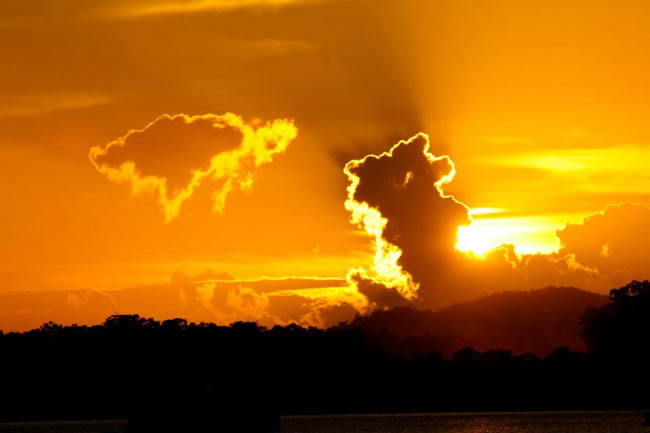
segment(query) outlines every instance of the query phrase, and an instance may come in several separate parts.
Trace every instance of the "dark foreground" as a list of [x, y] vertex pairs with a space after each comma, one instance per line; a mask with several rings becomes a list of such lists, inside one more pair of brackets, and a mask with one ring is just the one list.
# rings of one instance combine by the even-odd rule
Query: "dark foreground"
[[326, 413], [378, 413], [554, 410], [597, 410], [646, 409], [649, 403], [650, 375], [645, 357], [613, 356], [574, 352], [560, 348], [544, 358], [500, 350], [476, 351], [467, 347], [445, 360], [435, 351], [404, 359], [369, 343], [366, 336], [357, 329], [332, 329], [327, 331], [289, 326], [267, 330], [250, 323], [239, 323], [226, 327], [210, 325], [187, 325], [176, 322], [159, 323], [131, 316], [110, 318], [101, 328], [47, 327], [29, 334], [4, 336], [1, 340], [4, 354], [0, 359], [2, 390], [0, 394], [0, 421], [64, 419], [127, 419], [141, 414], [163, 412], [172, 422], [195, 417], [197, 406], [205, 406], [205, 413], [272, 413], [283, 415]]
[[[255, 425], [251, 420], [267, 416], [269, 427], [282, 415], [345, 413], [391, 413], [604, 410], [647, 410], [650, 406], [650, 282], [634, 283], [611, 292], [610, 302], [599, 309], [588, 309], [582, 319], [581, 332], [589, 352], [576, 352], [560, 347], [544, 358], [497, 349], [478, 351], [471, 348], [460, 349], [448, 359], [435, 350], [393, 350], [414, 345], [412, 338], [396, 339], [384, 328], [370, 333], [358, 327], [340, 326], [324, 330], [292, 325], [267, 329], [252, 323], [237, 322], [229, 326], [190, 324], [180, 319], [161, 322], [132, 315], [109, 317], [103, 325], [62, 327], [51, 323], [27, 333], [0, 334], [0, 422], [61, 419], [130, 419], [141, 423], [138, 432], [175, 428], [195, 421], [198, 432], [212, 427], [211, 419], [215, 417], [230, 426]], [[498, 422], [522, 419], [505, 417]]]
[[[356, 415], [283, 417], [281, 421], [281, 433], [344, 433], [351, 432], [398, 433], [467, 433], [559, 433], [624, 433], [649, 432], [650, 428], [641, 426], [642, 412], [553, 412], [531, 413], [467, 413], [380, 415]], [[0, 433], [104, 433], [110, 431], [121, 433], [125, 425], [125, 421], [59, 421], [61, 422], [19, 423], [8, 423], [0, 424]]]

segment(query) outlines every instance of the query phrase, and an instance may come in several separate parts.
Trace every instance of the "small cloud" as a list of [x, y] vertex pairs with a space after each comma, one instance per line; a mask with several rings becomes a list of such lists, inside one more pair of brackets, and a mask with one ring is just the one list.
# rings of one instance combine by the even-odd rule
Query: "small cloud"
[[107, 104], [111, 101], [106, 96], [72, 93], [51, 93], [47, 94], [23, 95], [16, 97], [5, 97], [0, 103], [0, 117], [17, 116], [32, 116], [65, 110], [73, 110], [93, 107]]
[[311, 0], [168, 0], [166, 1], [158, 0], [139, 1], [137, 4], [127, 3], [116, 11], [116, 16], [127, 17], [141, 17], [178, 14], [213, 12], [225, 12], [238, 9], [251, 8], [278, 8], [296, 4], [309, 2]]
[[89, 158], [98, 171], [114, 182], [130, 184], [134, 194], [152, 192], [156, 194], [165, 214], [165, 221], [169, 222], [179, 214], [183, 204], [205, 180], [211, 179], [217, 184], [212, 196], [214, 212], [222, 212], [229, 193], [236, 189], [247, 191], [251, 190], [255, 170], [260, 166], [271, 162], [275, 155], [283, 153], [298, 133], [293, 121], [281, 119], [263, 124], [259, 122], [245, 123], [241, 117], [231, 113], [221, 115], [210, 114], [191, 116], [183, 114], [163, 115], [141, 129], [131, 131], [104, 146], [96, 146], [90, 149]]
[[601, 247], [600, 255], [605, 258], [607, 258], [609, 255], [609, 244], [607, 243]]

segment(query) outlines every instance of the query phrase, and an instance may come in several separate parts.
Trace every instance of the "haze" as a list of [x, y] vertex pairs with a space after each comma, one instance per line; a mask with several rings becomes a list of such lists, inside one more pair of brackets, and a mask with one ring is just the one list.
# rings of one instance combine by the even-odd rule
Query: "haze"
[[650, 244], [648, 95], [650, 2], [642, 1], [521, 1], [246, 0], [104, 0], [92, 1], [4, 0], [0, 6], [0, 163], [0, 190], [4, 203], [0, 220], [0, 330], [25, 330], [52, 319], [64, 323], [98, 323], [111, 313], [133, 313], [226, 323], [235, 320], [327, 326], [361, 313], [405, 304], [435, 309], [496, 292], [568, 285], [602, 293], [635, 279], [649, 278], [650, 258], [638, 253]]

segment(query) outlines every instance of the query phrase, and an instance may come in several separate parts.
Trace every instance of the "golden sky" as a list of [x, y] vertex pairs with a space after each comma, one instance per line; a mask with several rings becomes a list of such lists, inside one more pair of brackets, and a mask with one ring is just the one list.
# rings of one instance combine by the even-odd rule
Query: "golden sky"
[[[384, 308], [403, 298], [432, 308], [492, 291], [558, 284], [604, 291], [630, 278], [647, 278], [648, 260], [635, 253], [647, 238], [648, 208], [633, 204], [650, 204], [649, 55], [650, 3], [646, 1], [552, 0], [330, 0], [6, 0], [0, 3], [0, 147], [2, 211], [0, 215], [0, 329], [26, 329], [50, 319], [94, 323], [117, 311], [221, 321], [242, 319], [326, 324], [324, 308], [339, 320], [370, 306]], [[408, 145], [410, 150], [377, 160], [387, 167], [360, 182], [370, 190], [349, 191], [353, 176], [343, 172], [347, 162], [382, 153], [420, 132], [428, 134]], [[376, 200], [369, 218], [393, 217], [392, 223], [364, 222], [350, 204]], [[434, 187], [451, 169], [433, 173], [433, 159], [448, 155], [454, 178]], [[405, 195], [389, 189], [382, 175], [398, 171]], [[514, 244], [505, 251], [506, 262], [488, 251], [502, 244]], [[463, 215], [446, 218], [435, 209], [448, 209]], [[375, 172], [360, 162], [354, 170]], [[228, 273], [216, 278], [205, 270]]]

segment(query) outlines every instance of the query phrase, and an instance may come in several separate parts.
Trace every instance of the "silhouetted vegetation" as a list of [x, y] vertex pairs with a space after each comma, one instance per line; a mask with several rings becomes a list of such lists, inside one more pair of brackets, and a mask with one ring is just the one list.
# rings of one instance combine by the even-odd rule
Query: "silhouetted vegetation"
[[606, 358], [611, 362], [621, 361], [627, 364], [650, 365], [650, 282], [646, 281], [633, 281], [627, 285], [610, 291], [609, 303], [598, 309], [592, 308], [587, 309], [581, 319], [582, 328], [581, 334], [590, 352], [600, 357]]
[[0, 370], [2, 374], [2, 392], [0, 396], [0, 419], [105, 418], [127, 418], [161, 413], [173, 418], [173, 414], [209, 413], [216, 417], [274, 414], [369, 412], [571, 409], [639, 409], [647, 405], [650, 295], [649, 282], [636, 282], [612, 291], [609, 304], [585, 312], [580, 326], [590, 352], [578, 352], [560, 347], [542, 359], [533, 354], [518, 354], [497, 348], [479, 351], [467, 346], [447, 358], [410, 337], [397, 336], [386, 329], [367, 330], [346, 324], [324, 330], [293, 325], [268, 329], [254, 323], [238, 322], [225, 327], [205, 323], [193, 324], [181, 319], [158, 321], [133, 315], [114, 315], [98, 326], [61, 326], [51, 322], [25, 333], [0, 333]]

